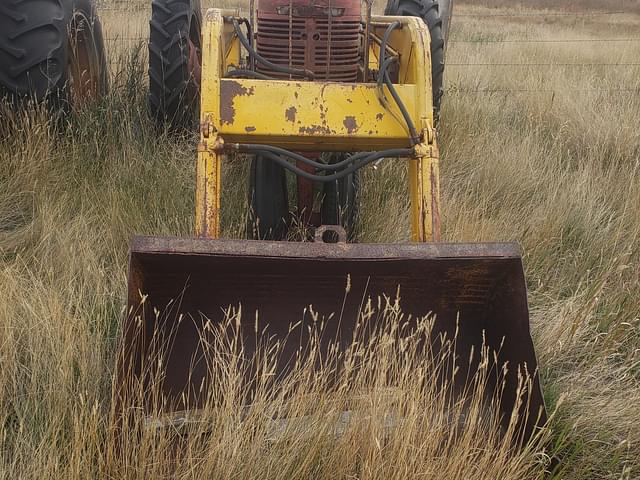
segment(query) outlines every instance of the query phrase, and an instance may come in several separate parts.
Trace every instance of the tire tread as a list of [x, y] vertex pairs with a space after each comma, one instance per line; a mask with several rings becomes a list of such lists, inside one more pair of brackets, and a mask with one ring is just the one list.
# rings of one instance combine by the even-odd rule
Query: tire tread
[[150, 21], [149, 62], [149, 103], [152, 115], [161, 126], [167, 124], [173, 129], [189, 129], [194, 120], [196, 106], [193, 99], [187, 98], [191, 80], [188, 65], [190, 24], [194, 21], [201, 22], [198, 2], [187, 0], [153, 0], [152, 5], [152, 17]]
[[438, 118], [444, 91], [443, 85], [444, 75], [444, 58], [445, 40], [443, 33], [442, 17], [438, 0], [389, 0], [385, 10], [385, 15], [412, 16], [421, 18], [428, 27], [431, 37], [432, 85], [433, 104], [435, 117]]
[[15, 95], [30, 95], [42, 100], [47, 93], [59, 86], [64, 79], [66, 60], [65, 42], [67, 37], [66, 26], [69, 13], [63, 0], [14, 1], [0, 2], [0, 87]]

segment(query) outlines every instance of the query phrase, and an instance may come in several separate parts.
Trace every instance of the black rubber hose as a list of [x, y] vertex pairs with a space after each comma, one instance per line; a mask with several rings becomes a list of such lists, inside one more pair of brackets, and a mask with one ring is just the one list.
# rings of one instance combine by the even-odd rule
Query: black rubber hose
[[265, 66], [275, 71], [296, 76], [307, 78], [313, 81], [314, 77], [313, 73], [307, 70], [290, 69], [290, 68], [275, 64], [258, 54], [248, 41], [246, 37], [241, 30], [237, 19], [233, 17], [229, 17], [232, 22], [235, 31], [241, 43], [248, 52], [250, 56]]
[[362, 168], [368, 164], [386, 157], [412, 157], [414, 153], [413, 149], [394, 149], [378, 152], [373, 152], [350, 166], [336, 173], [328, 175], [316, 175], [305, 171], [292, 164], [278, 155], [269, 151], [261, 150], [250, 151], [249, 153], [259, 154], [268, 159], [275, 162], [284, 168], [304, 178], [314, 181], [325, 183], [341, 179]]
[[388, 88], [404, 119], [411, 136], [410, 140], [413, 146], [419, 143], [419, 137], [411, 118], [405, 106], [397, 93], [397, 91], [391, 80], [387, 70], [390, 65], [398, 60], [397, 57], [386, 58], [380, 68], [377, 81], [378, 88], [381, 92], [383, 82]]
[[396, 62], [398, 60], [397, 57], [391, 57], [384, 60], [384, 61], [379, 68], [379, 71], [377, 81], [377, 85], [380, 92], [383, 93], [382, 87], [385, 82], [385, 79], [387, 75], [387, 70], [391, 64]]
[[384, 63], [386, 56], [386, 47], [390, 36], [393, 31], [394, 30], [402, 27], [402, 25], [399, 21], [395, 21], [389, 25], [385, 31], [381, 43], [380, 47], [379, 64], [380, 67]]
[[251, 25], [247, 18], [241, 18], [240, 21], [242, 23], [246, 26], [247, 30], [247, 37], [246, 35], [249, 44], [253, 47], [253, 34]]
[[394, 21], [386, 29], [382, 39], [380, 47], [378, 81], [378, 88], [382, 89], [382, 80], [386, 84], [406, 123], [410, 133], [412, 145], [419, 143], [419, 137], [412, 120], [407, 110], [399, 96], [392, 82], [388, 73], [388, 68], [395, 59], [386, 59], [386, 47], [391, 34], [394, 30], [402, 26], [399, 21]]
[[[241, 18], [241, 22], [246, 26], [247, 30], [247, 37], [249, 44], [253, 47], [254, 43], [253, 42], [253, 30], [251, 24], [251, 22], [246, 18]], [[250, 69], [251, 71], [255, 71], [255, 58], [251, 56], [250, 57]]]
[[241, 153], [253, 153], [266, 151], [304, 163], [322, 171], [336, 171], [349, 164], [359, 160], [371, 154], [373, 152], [360, 152], [350, 156], [339, 162], [332, 164], [326, 164], [312, 160], [297, 153], [286, 150], [282, 148], [269, 145], [257, 144], [236, 144], [231, 147]]
[[263, 80], [272, 80], [272, 78], [259, 72], [243, 69], [236, 69], [230, 71], [225, 74], [225, 78], [251, 78]]
[[391, 94], [407, 124], [409, 130], [411, 135], [412, 146], [420, 143], [420, 138], [416, 130], [409, 113], [406, 108], [398, 94], [387, 72], [385, 72], [385, 82]]

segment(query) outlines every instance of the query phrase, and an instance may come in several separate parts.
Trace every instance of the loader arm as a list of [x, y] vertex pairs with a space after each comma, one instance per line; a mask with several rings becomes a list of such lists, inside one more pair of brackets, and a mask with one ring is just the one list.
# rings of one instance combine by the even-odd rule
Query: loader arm
[[[409, 160], [412, 239], [420, 242], [440, 240], [439, 188], [439, 157], [433, 121], [433, 109], [430, 84], [429, 33], [421, 20], [413, 17], [373, 17], [371, 34], [380, 39], [392, 21], [400, 21], [401, 27], [393, 31], [389, 40], [389, 48], [399, 53], [400, 61], [396, 89], [420, 134], [420, 143], [411, 147], [407, 130], [398, 107], [390, 99], [383, 104], [378, 87], [375, 83], [349, 83], [225, 78], [225, 74], [239, 64], [240, 41], [233, 33], [230, 17], [220, 10], [210, 9], [205, 16], [203, 50], [201, 112], [201, 135], [198, 151], [196, 191], [196, 231], [198, 236], [218, 238], [220, 230], [220, 167], [225, 153], [232, 152], [236, 144], [266, 144], [296, 151], [329, 151], [378, 150], [413, 147], [413, 157]], [[380, 54], [378, 43], [372, 41], [369, 58], [373, 69]], [[391, 98], [388, 88], [384, 87], [384, 97]]]

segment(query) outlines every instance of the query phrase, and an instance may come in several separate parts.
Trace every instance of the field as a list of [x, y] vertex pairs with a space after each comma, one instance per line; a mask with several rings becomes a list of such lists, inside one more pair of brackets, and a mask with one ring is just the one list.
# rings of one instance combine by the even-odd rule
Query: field
[[[548, 10], [551, 2], [530, 2], [510, 8], [508, 2], [456, 4], [447, 56], [446, 88], [439, 132], [445, 241], [518, 241], [523, 248], [534, 338], [547, 407], [553, 415], [548, 432], [530, 448], [518, 453], [488, 431], [491, 426], [472, 416], [472, 427], [459, 436], [440, 428], [424, 428], [423, 417], [438, 411], [438, 401], [413, 394], [412, 357], [391, 358], [394, 352], [378, 345], [370, 366], [396, 372], [401, 401], [408, 420], [386, 435], [375, 420], [335, 440], [294, 432], [282, 441], [269, 441], [264, 420], [256, 410], [244, 422], [224, 423], [235, 415], [233, 404], [214, 414], [220, 419], [210, 441], [195, 445], [177, 465], [154, 434], [131, 435], [120, 450], [111, 444], [112, 382], [126, 287], [127, 248], [134, 233], [188, 235], [192, 231], [195, 138], [174, 139], [157, 133], [147, 116], [145, 66], [146, 8], [133, 3], [105, 3], [102, 16], [110, 54], [112, 92], [101, 104], [82, 110], [57, 130], [41, 109], [17, 115], [4, 106], [0, 142], [0, 478], [499, 478], [640, 479], [640, 129], [640, 15], [637, 1], [603, 2], [567, 2], [567, 9]], [[390, 160], [364, 173], [360, 242], [403, 242], [409, 237], [405, 168]], [[244, 236], [247, 167], [240, 157], [224, 167], [223, 236]], [[314, 398], [319, 428], [328, 428], [322, 413], [332, 412], [334, 398]], [[374, 418], [386, 407], [376, 392], [362, 407]], [[284, 400], [264, 395], [266, 411]], [[301, 394], [298, 408], [309, 409], [309, 400]]]

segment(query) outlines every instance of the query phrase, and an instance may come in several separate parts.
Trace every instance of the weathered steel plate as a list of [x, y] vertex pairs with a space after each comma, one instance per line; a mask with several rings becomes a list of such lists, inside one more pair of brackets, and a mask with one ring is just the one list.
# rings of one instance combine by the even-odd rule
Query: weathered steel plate
[[[222, 320], [224, 307], [241, 305], [244, 313], [241, 327], [247, 355], [252, 354], [252, 340], [255, 336], [255, 311], [259, 311], [260, 329], [266, 327], [270, 335], [283, 338], [290, 334], [289, 327], [302, 319], [303, 310], [310, 305], [325, 317], [343, 310], [342, 319], [327, 323], [326, 338], [350, 338], [363, 298], [386, 294], [393, 297], [400, 287], [401, 307], [406, 314], [422, 316], [434, 311], [436, 317], [432, 341], [442, 332], [453, 338], [457, 327], [456, 352], [460, 359], [468, 358], [471, 347], [479, 351], [483, 343], [497, 352], [498, 368], [507, 363], [508, 370], [501, 408], [506, 420], [514, 408], [518, 383], [518, 367], [534, 374], [528, 413], [521, 425], [526, 438], [547, 421], [537, 373], [537, 363], [530, 334], [527, 295], [519, 247], [513, 243], [435, 244], [334, 244], [196, 239], [188, 238], [136, 237], [132, 243], [129, 271], [128, 312], [138, 312], [141, 293], [147, 295], [143, 321], [144, 336], [149, 337], [159, 330], [174, 330], [172, 349], [165, 354], [166, 373], [162, 388], [172, 410], [198, 408], [201, 398], [199, 387], [211, 381], [203, 362], [193, 361], [202, 355], [199, 337], [204, 316], [214, 322]], [[143, 359], [149, 355], [148, 342], [135, 336], [141, 331], [134, 314], [130, 314], [125, 321], [123, 351], [127, 360], [118, 373], [128, 371], [140, 377]], [[294, 339], [285, 346], [293, 356], [299, 343]], [[345, 301], [346, 276], [350, 277], [350, 291]], [[163, 312], [170, 305], [171, 315], [155, 315], [154, 310]], [[464, 389], [465, 373], [463, 369], [460, 383], [455, 389]], [[183, 404], [186, 392], [191, 400], [188, 405]]]

